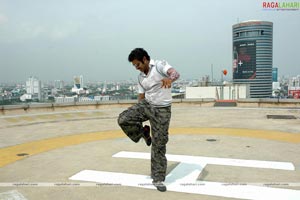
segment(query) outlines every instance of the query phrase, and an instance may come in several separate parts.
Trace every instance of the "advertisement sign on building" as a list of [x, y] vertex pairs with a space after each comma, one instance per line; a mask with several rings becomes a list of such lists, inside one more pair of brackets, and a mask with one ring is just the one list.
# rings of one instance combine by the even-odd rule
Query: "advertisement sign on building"
[[295, 99], [300, 99], [300, 87], [289, 87], [288, 94], [288, 95], [293, 97]]
[[254, 40], [250, 41], [237, 41], [233, 43], [233, 79], [255, 79], [256, 75], [256, 42], [257, 41]]

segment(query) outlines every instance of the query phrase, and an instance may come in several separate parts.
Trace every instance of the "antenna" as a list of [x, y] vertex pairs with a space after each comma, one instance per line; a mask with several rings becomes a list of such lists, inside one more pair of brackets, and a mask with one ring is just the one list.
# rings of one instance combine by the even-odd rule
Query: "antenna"
[[211, 69], [212, 81], [211, 81], [213, 84], [213, 64], [211, 64]]

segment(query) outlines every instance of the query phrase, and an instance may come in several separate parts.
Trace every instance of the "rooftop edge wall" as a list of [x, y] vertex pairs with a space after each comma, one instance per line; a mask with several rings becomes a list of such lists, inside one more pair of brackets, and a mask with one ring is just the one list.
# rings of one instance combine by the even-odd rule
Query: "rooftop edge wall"
[[[136, 100], [122, 100], [118, 101], [108, 101], [90, 102], [86, 102], [78, 103], [80, 102], [70, 103], [56, 104], [54, 103], [36, 104], [8, 105], [0, 106], [0, 115], [4, 115], [23, 114], [30, 113], [53, 112], [80, 111], [85, 110], [95, 110], [103, 108], [112, 107], [122, 107], [126, 108], [136, 103]], [[237, 107], [248, 108], [281, 108], [300, 109], [300, 100], [296, 99], [237, 99]], [[173, 99], [173, 106], [187, 105], [191, 105], [203, 107], [213, 107], [216, 100], [214, 99]]]

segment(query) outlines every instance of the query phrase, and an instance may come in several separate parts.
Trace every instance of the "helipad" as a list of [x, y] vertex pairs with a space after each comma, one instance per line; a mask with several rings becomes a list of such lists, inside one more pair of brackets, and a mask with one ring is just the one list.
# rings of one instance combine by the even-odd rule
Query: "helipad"
[[[10, 198], [31, 200], [36, 199], [149, 199], [157, 198], [170, 199], [253, 199], [265, 199], [266, 195], [273, 199], [279, 199], [283, 196], [292, 199], [300, 199], [300, 133], [300, 110], [295, 109], [261, 108], [224, 108], [202, 107], [192, 104], [173, 104], [172, 119], [170, 131], [170, 139], [167, 147], [168, 159], [168, 175], [167, 180], [168, 190], [165, 194], [153, 189], [149, 181], [150, 167], [149, 155], [150, 149], [141, 141], [136, 144], [131, 142], [120, 130], [116, 122], [117, 116], [126, 107], [117, 105], [101, 107], [95, 110], [80, 109], [64, 110], [52, 112], [41, 112], [22, 114], [1, 115], [0, 120], [0, 199], [6, 199]], [[297, 119], [268, 119], [266, 115], [293, 115]]]

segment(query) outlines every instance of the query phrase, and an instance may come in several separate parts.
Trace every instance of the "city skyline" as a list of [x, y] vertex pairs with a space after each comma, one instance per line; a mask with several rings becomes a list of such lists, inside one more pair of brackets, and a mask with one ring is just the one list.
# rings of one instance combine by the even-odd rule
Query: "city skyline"
[[126, 1], [73, 1], [64, 0], [44, 1], [30, 1], [0, 0], [0, 82], [19, 81], [26, 81], [29, 76], [37, 76], [41, 81], [60, 80], [72, 80], [73, 75], [83, 75], [88, 81], [119, 80], [136, 80], [138, 73], [127, 60], [127, 56], [134, 47], [144, 47], [153, 59], [165, 59], [179, 71], [184, 79], [196, 79], [207, 75], [212, 76], [212, 64], [214, 79], [218, 79], [223, 69], [228, 71], [227, 80], [232, 78], [232, 26], [239, 22], [250, 20], [261, 20], [274, 22], [273, 51], [273, 67], [277, 67], [279, 76], [285, 75], [294, 76], [300, 73], [300, 66], [296, 59], [300, 56], [298, 35], [300, 31], [300, 10], [291, 11], [263, 10], [263, 1], [196, 1], [192, 0], [175, 2], [168, 0], [161, 2], [155, 0], [151, 2], [132, 0]]

